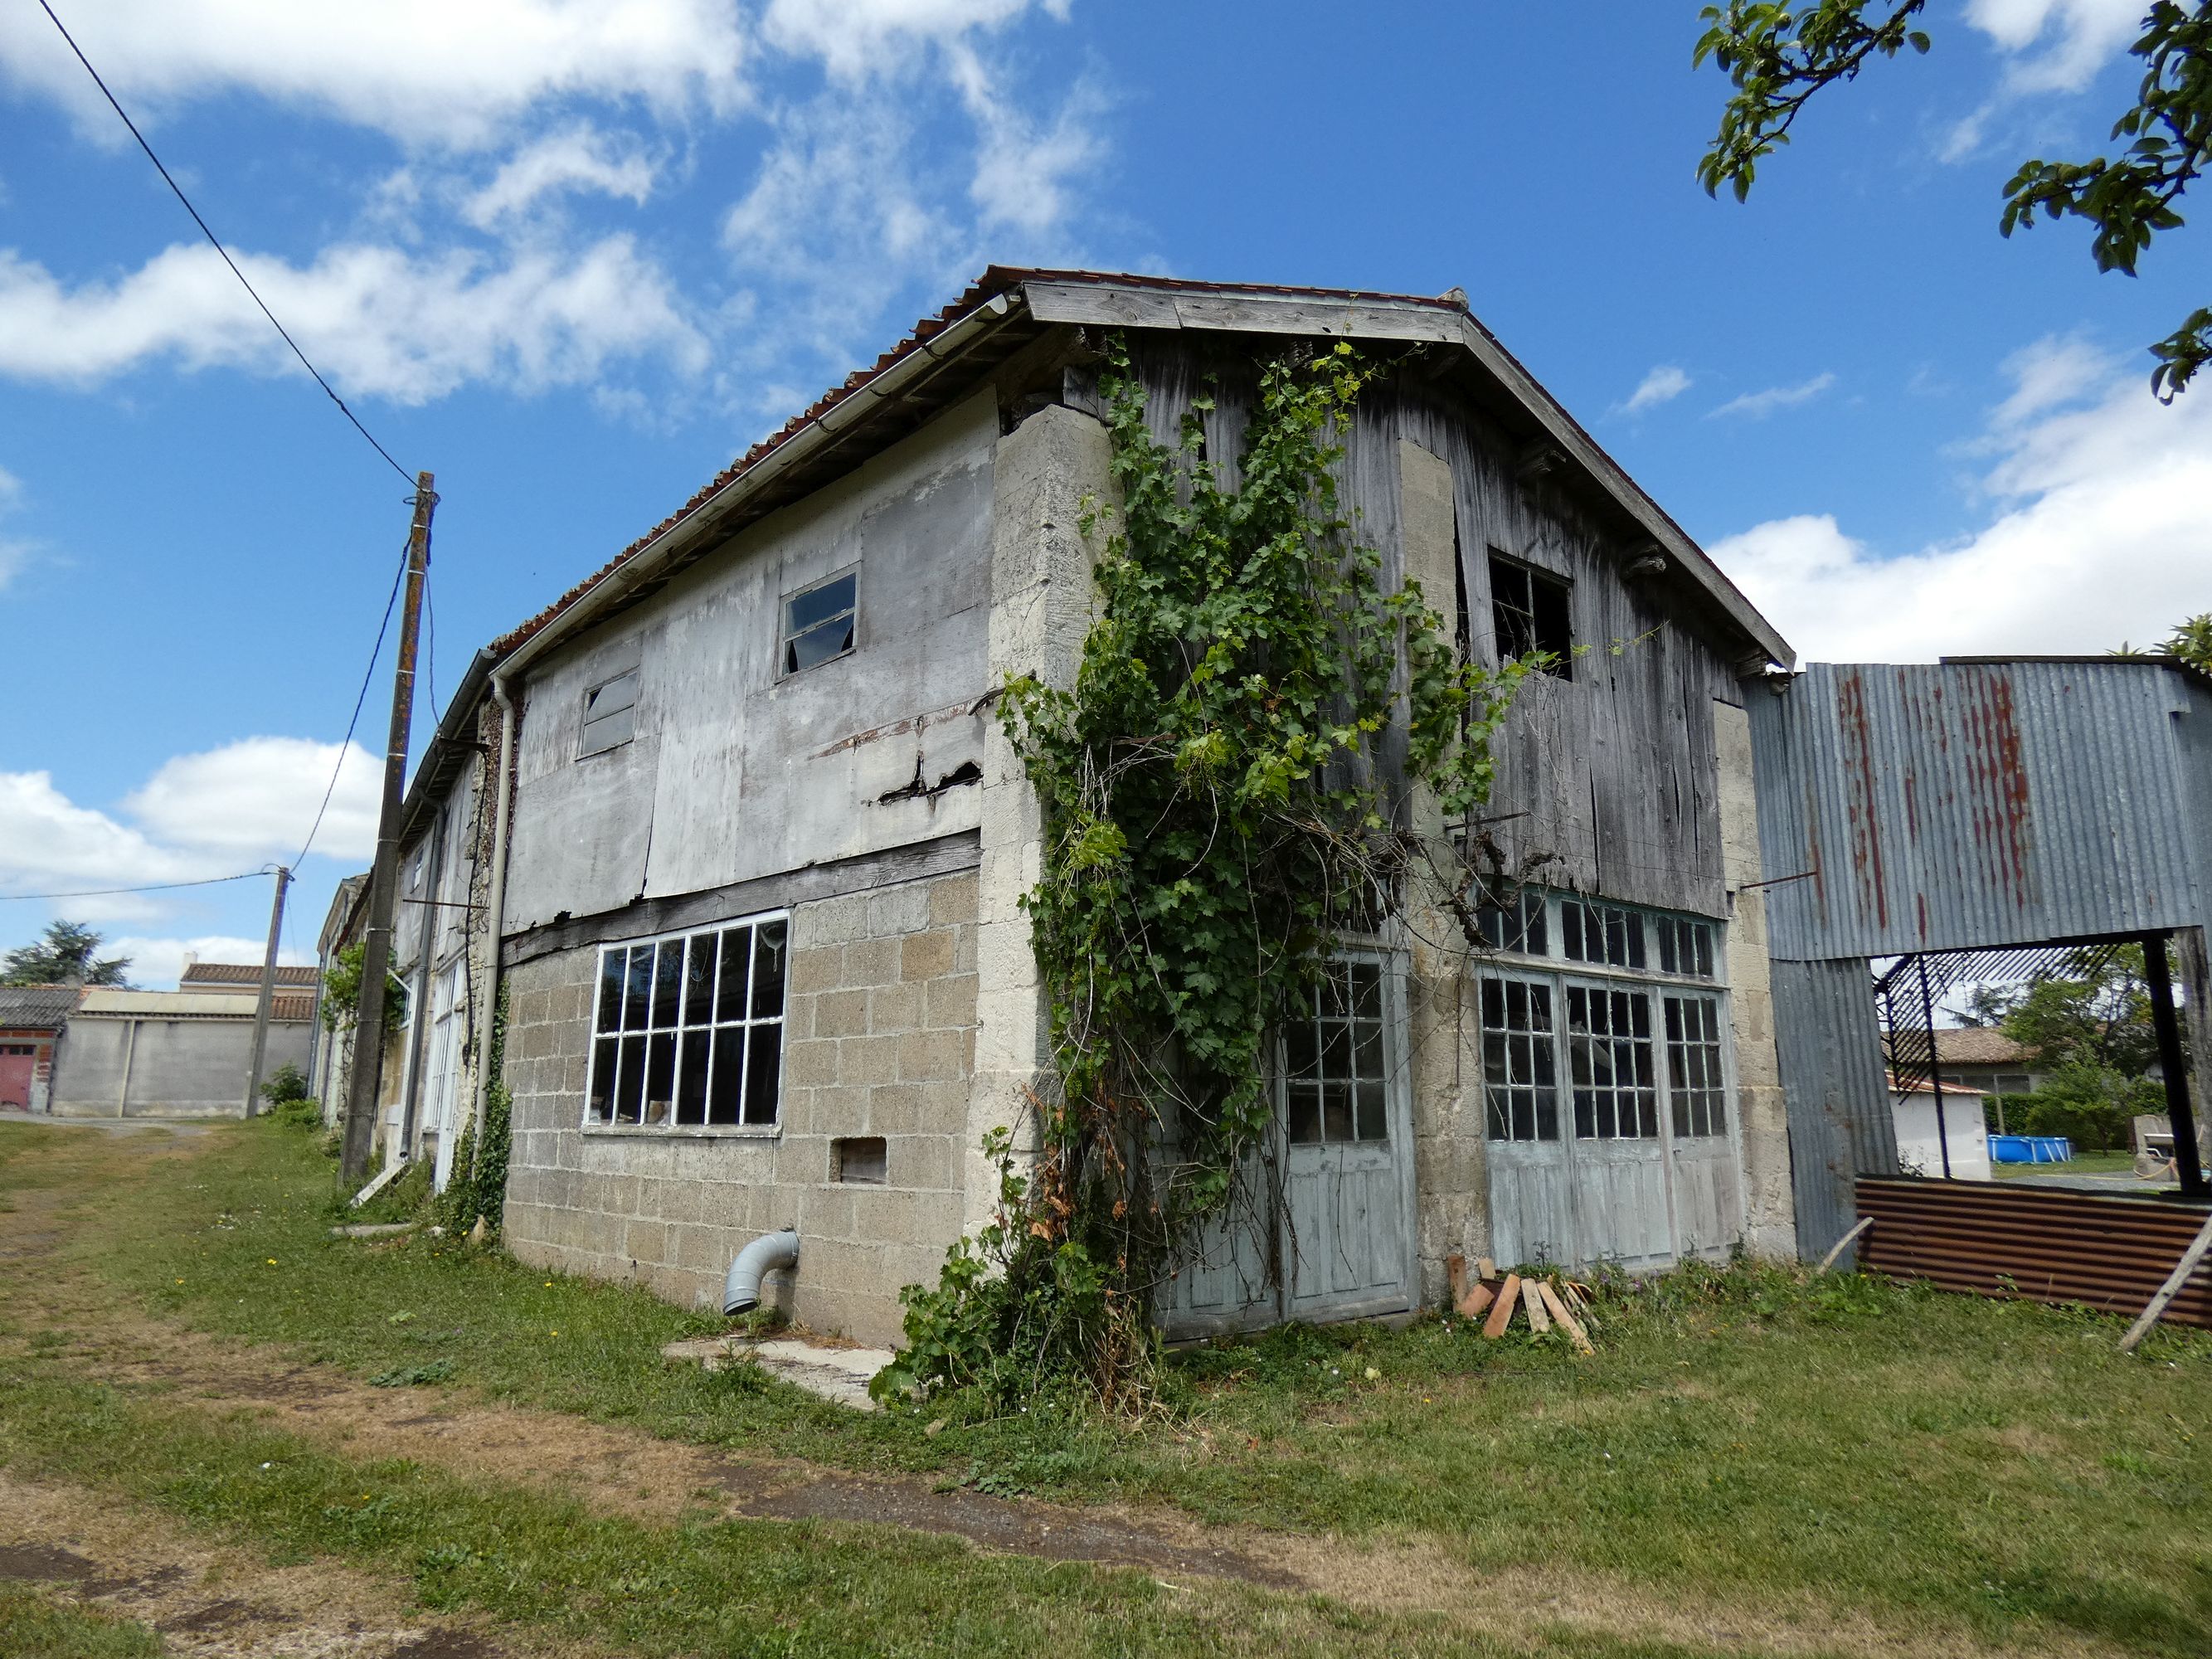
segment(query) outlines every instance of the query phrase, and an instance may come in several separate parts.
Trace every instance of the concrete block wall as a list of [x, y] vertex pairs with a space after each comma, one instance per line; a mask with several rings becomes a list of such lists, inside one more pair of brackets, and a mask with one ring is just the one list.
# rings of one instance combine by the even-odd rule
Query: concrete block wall
[[[963, 1231], [968, 1123], [977, 1024], [977, 875], [966, 871], [803, 904], [793, 910], [781, 1121], [774, 1129], [581, 1128], [596, 949], [555, 953], [510, 969], [506, 1077], [514, 1093], [514, 1146], [504, 1230], [514, 1252], [535, 1265], [641, 1283], [678, 1304], [716, 1306], [730, 1258], [757, 1233], [791, 1224], [801, 1234], [799, 1267], [769, 1280], [773, 1302], [807, 1328], [888, 1345], [901, 1330], [900, 1287], [934, 1280], [946, 1250]], [[832, 1141], [848, 1135], [884, 1138], [887, 1176], [881, 1186], [836, 1181]]]
[[1749, 720], [1745, 709], [1717, 702], [1714, 710], [1723, 872], [1731, 907], [1726, 947], [1726, 968], [1735, 1068], [1740, 1144], [1746, 1200], [1746, 1247], [1755, 1255], [1786, 1261], [1796, 1255], [1795, 1199], [1792, 1183], [1788, 1115], [1775, 1039], [1771, 967], [1765, 920], [1766, 890], [1757, 885], [1762, 879]]

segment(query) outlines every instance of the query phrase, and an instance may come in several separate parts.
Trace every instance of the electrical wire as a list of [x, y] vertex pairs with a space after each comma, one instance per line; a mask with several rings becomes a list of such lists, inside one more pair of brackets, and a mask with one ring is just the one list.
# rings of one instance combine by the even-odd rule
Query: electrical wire
[[179, 185], [46, 0], [38, 0], [43, 10], [183, 206], [272, 326], [345, 418], [389, 465], [412, 485], [416, 481], [368, 429], [316, 368], [261, 297], [196, 208]]
[[339, 753], [332, 775], [307, 838], [291, 866], [296, 872], [311, 849], [340, 777], [368, 692], [407, 566], [407, 555], [404, 550], [395, 577], [351, 717], [339, 747]]
[[185, 881], [136, 886], [32, 894], [0, 894], [0, 902], [21, 901], [48, 900], [155, 892], [228, 883], [262, 877], [270, 873], [270, 866], [232, 875]]

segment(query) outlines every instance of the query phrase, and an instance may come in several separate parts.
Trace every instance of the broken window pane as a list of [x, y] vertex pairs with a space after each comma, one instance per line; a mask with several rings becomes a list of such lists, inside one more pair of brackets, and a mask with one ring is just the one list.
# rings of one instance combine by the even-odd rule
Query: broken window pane
[[782, 631], [781, 672], [788, 675], [849, 653], [854, 647], [856, 633], [857, 571], [850, 571], [785, 600]]
[[1563, 679], [1572, 679], [1573, 646], [1569, 583], [1510, 559], [1493, 548], [1489, 561], [1493, 623], [1500, 662], [1540, 653], [1548, 653], [1543, 671]]

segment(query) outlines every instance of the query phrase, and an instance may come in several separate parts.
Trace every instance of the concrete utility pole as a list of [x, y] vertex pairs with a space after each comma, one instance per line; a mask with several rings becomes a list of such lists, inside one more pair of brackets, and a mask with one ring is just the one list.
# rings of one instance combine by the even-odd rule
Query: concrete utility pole
[[432, 514], [437, 500], [431, 472], [418, 472], [412, 523], [377, 844], [368, 899], [368, 928], [366, 936], [344, 1117], [341, 1172], [349, 1187], [361, 1182], [367, 1172], [379, 1099], [385, 1034], [386, 981], [389, 974], [396, 897], [399, 823], [409, 744], [421, 604], [428, 560]]
[[264, 1080], [267, 1032], [271, 1013], [282, 924], [291, 872], [281, 865], [276, 870], [276, 888], [258, 997], [245, 1105], [245, 1115], [251, 1119], [257, 1112], [260, 1090]]

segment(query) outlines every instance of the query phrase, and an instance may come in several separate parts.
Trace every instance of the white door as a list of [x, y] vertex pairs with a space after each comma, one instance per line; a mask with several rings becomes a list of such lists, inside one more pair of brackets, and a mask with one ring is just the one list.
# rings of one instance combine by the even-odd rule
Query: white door
[[1313, 995], [1311, 1009], [1284, 1021], [1281, 1085], [1284, 1160], [1283, 1245], [1286, 1316], [1299, 1320], [1346, 1318], [1401, 1310], [1413, 1305], [1411, 1139], [1399, 978], [1379, 954], [1338, 957]]
[[1723, 1012], [1717, 995], [1670, 992], [1662, 998], [1669, 1097], [1668, 1124], [1678, 1254], [1724, 1261], [1742, 1233], [1743, 1203], [1736, 1136], [1729, 1111]]
[[1258, 1328], [1284, 1319], [1327, 1321], [1401, 1311], [1414, 1304], [1413, 1173], [1402, 981], [1395, 962], [1380, 951], [1339, 957], [1305, 1006], [1284, 1020], [1278, 1041], [1276, 1131], [1242, 1172], [1237, 1210], [1210, 1223], [1191, 1240], [1163, 1299], [1163, 1317], [1173, 1334], [1191, 1335]]
[[424, 1099], [424, 1122], [434, 1129], [436, 1139], [434, 1186], [441, 1192], [450, 1179], [458, 1138], [459, 1108], [457, 1101], [459, 1039], [462, 1027], [460, 1013], [460, 963], [456, 962], [438, 980], [434, 1001], [436, 1016], [430, 1035], [428, 1069]]

